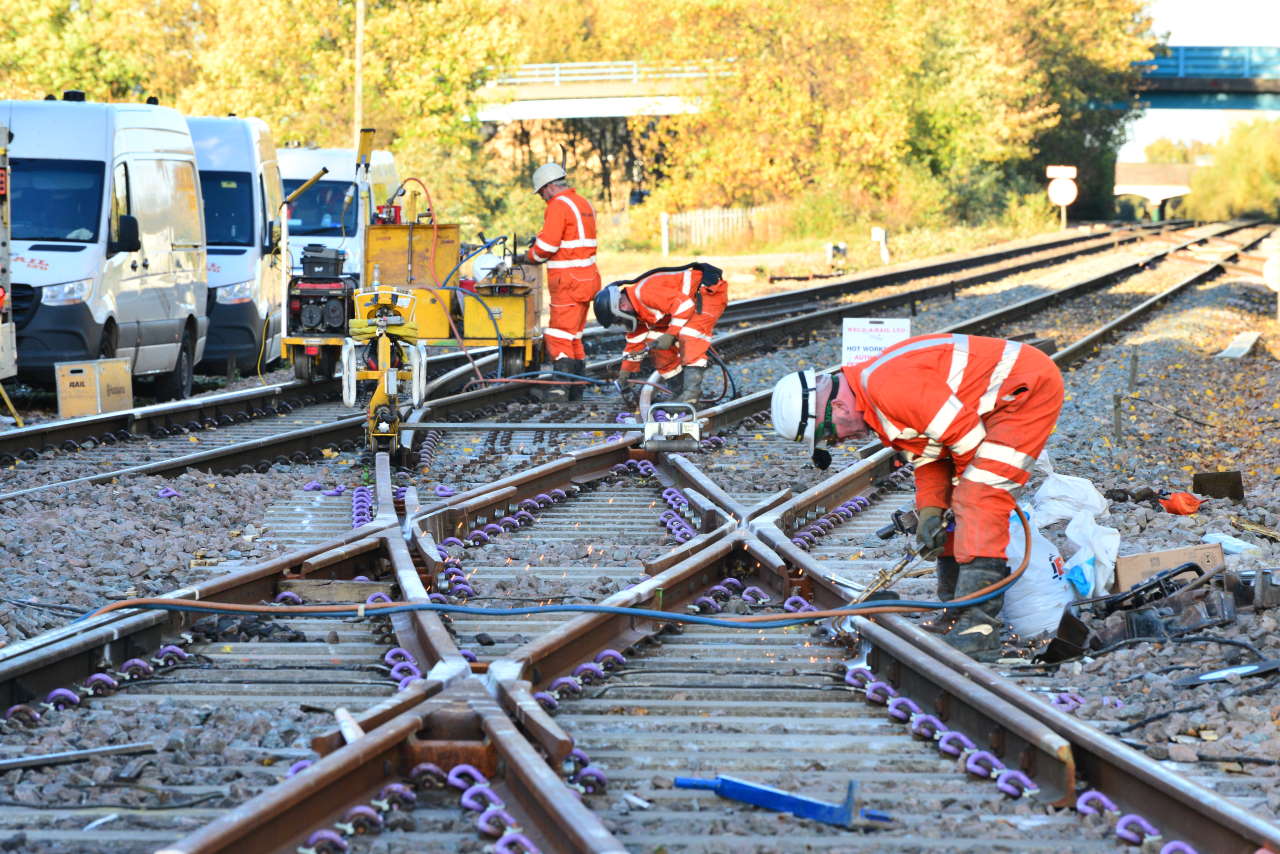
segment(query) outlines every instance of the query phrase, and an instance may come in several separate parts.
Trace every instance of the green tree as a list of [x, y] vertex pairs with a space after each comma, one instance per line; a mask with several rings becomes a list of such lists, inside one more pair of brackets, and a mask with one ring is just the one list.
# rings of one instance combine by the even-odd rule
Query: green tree
[[1187, 212], [1197, 219], [1218, 219], [1254, 215], [1273, 219], [1280, 216], [1280, 120], [1257, 119], [1251, 122], [1236, 124], [1226, 139], [1215, 146], [1213, 163], [1192, 172], [1191, 193], [1186, 202]]

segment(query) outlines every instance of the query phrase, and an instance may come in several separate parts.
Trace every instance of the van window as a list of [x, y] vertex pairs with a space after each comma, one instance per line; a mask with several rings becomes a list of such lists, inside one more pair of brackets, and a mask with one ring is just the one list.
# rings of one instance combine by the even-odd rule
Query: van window
[[253, 193], [252, 176], [247, 172], [203, 171], [199, 172], [205, 215], [206, 238], [209, 245], [252, 245], [254, 241]]
[[202, 246], [206, 243], [202, 225], [200, 197], [194, 165], [188, 161], [164, 161], [165, 168], [171, 179], [174, 195], [174, 208], [172, 222], [173, 235], [172, 239], [174, 246]]
[[109, 239], [114, 242], [118, 240], [118, 226], [120, 216], [131, 214], [131, 202], [128, 183], [128, 168], [126, 163], [119, 163], [113, 170], [111, 202], [109, 225]]
[[12, 186], [11, 195], [12, 239], [19, 240], [96, 242], [99, 230], [106, 165], [102, 161], [14, 158], [10, 160]]
[[[299, 197], [289, 209], [289, 230], [291, 235], [328, 236], [351, 236], [357, 232], [357, 217], [359, 206], [355, 183], [336, 181], [319, 181]], [[302, 179], [285, 179], [284, 189], [286, 196], [306, 182]]]

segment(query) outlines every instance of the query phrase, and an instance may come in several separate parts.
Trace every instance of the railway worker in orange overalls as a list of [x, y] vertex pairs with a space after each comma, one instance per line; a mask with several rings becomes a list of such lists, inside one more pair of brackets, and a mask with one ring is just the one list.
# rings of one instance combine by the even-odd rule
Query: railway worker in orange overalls
[[[582, 342], [582, 335], [591, 301], [600, 289], [601, 278], [595, 262], [597, 239], [596, 217], [590, 203], [567, 184], [565, 171], [559, 164], [547, 163], [536, 168], [532, 178], [534, 190], [546, 203], [543, 227], [526, 253], [529, 264], [545, 264], [550, 302], [549, 322], [544, 331], [544, 339], [551, 370], [581, 376], [585, 373], [586, 356]], [[581, 400], [583, 389], [581, 384], [567, 385], [568, 400]], [[555, 396], [565, 396], [565, 390], [555, 389]]]
[[628, 329], [619, 377], [625, 393], [636, 386], [627, 384], [639, 372], [644, 353], [653, 352], [655, 368], [679, 401], [698, 403], [714, 326], [728, 305], [727, 284], [720, 269], [707, 263], [692, 263], [687, 265], [650, 270], [633, 280], [611, 283], [596, 296], [594, 308], [597, 320], [604, 327], [620, 323]]
[[[937, 559], [938, 596], [943, 601], [968, 595], [1008, 576], [1006, 554], [1015, 491], [1027, 482], [1033, 464], [1053, 431], [1064, 400], [1063, 378], [1057, 366], [1042, 351], [1015, 341], [960, 334], [930, 334], [910, 338], [886, 348], [878, 357], [824, 376], [810, 370], [789, 374], [776, 384], [772, 398], [773, 427], [781, 436], [806, 443], [820, 469], [830, 464], [831, 454], [814, 446], [818, 440], [863, 439], [871, 430], [887, 445], [905, 452], [915, 466], [918, 552], [927, 559]], [[952, 646], [981, 660], [993, 660], [1001, 649], [999, 616], [1003, 595], [961, 611], [946, 639]], [[943, 514], [949, 507], [955, 515], [955, 531], [947, 532]]]

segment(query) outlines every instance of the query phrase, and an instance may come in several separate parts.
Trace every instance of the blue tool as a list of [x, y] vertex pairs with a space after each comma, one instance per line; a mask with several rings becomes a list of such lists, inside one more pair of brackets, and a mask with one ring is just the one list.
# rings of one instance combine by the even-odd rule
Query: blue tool
[[856, 781], [849, 782], [846, 798], [843, 803], [833, 804], [786, 792], [776, 788], [719, 774], [714, 780], [696, 778], [676, 777], [673, 784], [678, 788], [711, 790], [721, 797], [830, 824], [849, 828], [891, 824], [894, 820], [886, 813], [875, 810], [856, 808]]

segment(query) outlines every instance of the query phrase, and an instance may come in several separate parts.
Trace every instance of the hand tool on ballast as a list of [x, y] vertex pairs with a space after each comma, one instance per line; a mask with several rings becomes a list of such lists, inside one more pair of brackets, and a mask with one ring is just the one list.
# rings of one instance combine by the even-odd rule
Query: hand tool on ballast
[[850, 780], [844, 803], [834, 804], [783, 791], [773, 787], [719, 774], [714, 780], [698, 778], [676, 777], [673, 784], [678, 788], [711, 790], [721, 797], [842, 827], [884, 828], [893, 826], [894, 820], [886, 813], [876, 810], [858, 808], [856, 800], [857, 781]]

